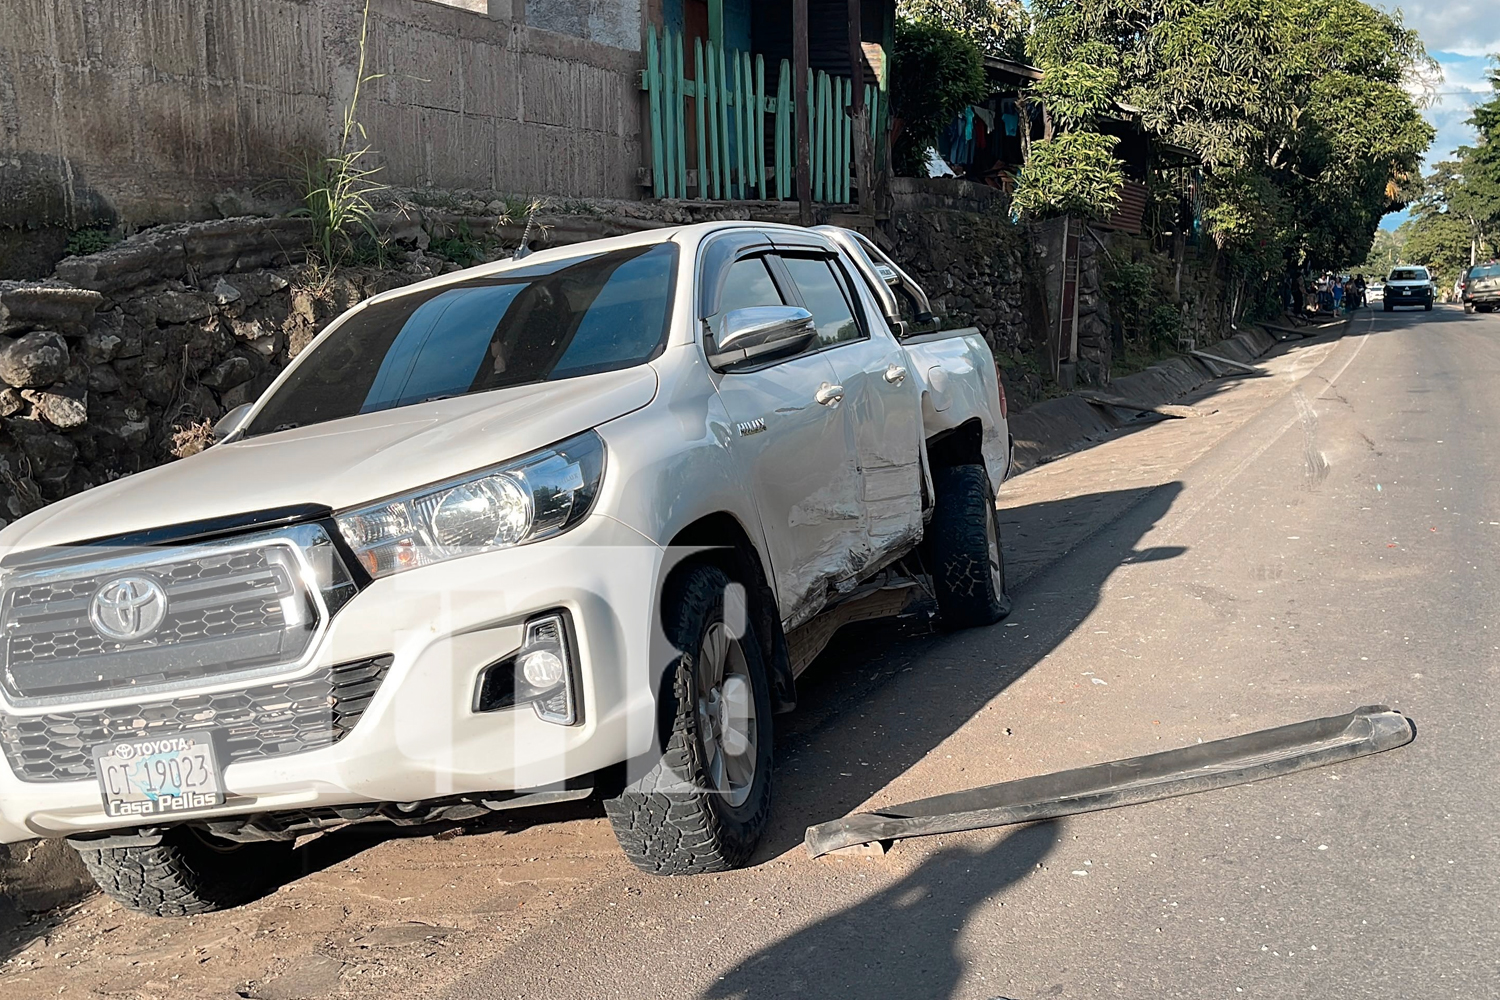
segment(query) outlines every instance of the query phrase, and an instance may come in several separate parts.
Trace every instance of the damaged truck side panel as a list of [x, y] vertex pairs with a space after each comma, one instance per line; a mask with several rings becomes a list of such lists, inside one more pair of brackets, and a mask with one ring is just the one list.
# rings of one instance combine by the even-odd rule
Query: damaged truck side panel
[[[1009, 610], [994, 496], [1009, 467], [1008, 432], [993, 357], [975, 329], [912, 336], [902, 310], [931, 326], [925, 293], [852, 231], [726, 222], [640, 232], [459, 271], [371, 298], [329, 325], [254, 403], [223, 418], [206, 452], [69, 497], [3, 528], [0, 543], [0, 625], [26, 640], [0, 645], [0, 841], [65, 835], [122, 904], [165, 914], [159, 887], [110, 874], [142, 869], [144, 852], [194, 874], [195, 892], [170, 912], [201, 912], [250, 899], [291, 870], [295, 837], [326, 824], [417, 816], [452, 818], [598, 791], [626, 855], [660, 875], [721, 871], [748, 861], [770, 815], [774, 713], [795, 707], [795, 678], [843, 623], [902, 612], [912, 594], [930, 593], [949, 628], [991, 624]], [[132, 762], [169, 743], [201, 782], [163, 807]], [[228, 611], [239, 630], [225, 637], [176, 624]], [[285, 693], [300, 699], [297, 741], [279, 736]], [[254, 705], [229, 741], [227, 705]]]

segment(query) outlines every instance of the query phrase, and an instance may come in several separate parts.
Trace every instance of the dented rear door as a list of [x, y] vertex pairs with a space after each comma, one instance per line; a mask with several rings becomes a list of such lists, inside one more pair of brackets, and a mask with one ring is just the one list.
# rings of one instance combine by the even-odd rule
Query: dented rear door
[[906, 353], [892, 336], [870, 297], [861, 293], [860, 278], [840, 256], [808, 248], [803, 252], [778, 238], [782, 262], [793, 279], [806, 308], [813, 313], [826, 354], [844, 394], [849, 449], [855, 459], [859, 477], [860, 545], [852, 552], [856, 576], [907, 551], [919, 540], [921, 532], [921, 480], [920, 457], [922, 429], [919, 382], [907, 369]]

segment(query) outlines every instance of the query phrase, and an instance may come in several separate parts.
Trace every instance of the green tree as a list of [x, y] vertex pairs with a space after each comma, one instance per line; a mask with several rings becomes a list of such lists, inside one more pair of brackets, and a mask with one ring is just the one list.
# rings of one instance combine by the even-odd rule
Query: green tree
[[988, 89], [982, 56], [976, 44], [958, 31], [931, 23], [897, 19], [891, 74], [892, 114], [898, 120], [893, 132], [894, 168], [899, 175], [926, 176], [926, 153], [938, 139], [940, 132], [967, 106], [985, 99]]
[[1097, 218], [1107, 217], [1118, 206], [1124, 178], [1120, 163], [1112, 154], [1118, 138], [1091, 131], [1060, 133], [1032, 144], [1030, 155], [1020, 171], [1014, 197], [1014, 207], [1024, 215], [1036, 218], [1063, 215]]
[[1121, 165], [1113, 153], [1119, 139], [1096, 130], [1100, 119], [1114, 108], [1120, 80], [1117, 51], [1104, 44], [1093, 40], [1076, 47], [1065, 60], [1044, 64], [1044, 76], [1035, 87], [1035, 96], [1046, 110], [1046, 132], [1042, 139], [1033, 143], [1018, 177], [1014, 205], [1023, 215], [1036, 218], [1066, 214], [1105, 219], [1119, 204], [1124, 179]]
[[1029, 19], [1024, 5], [1018, 0], [898, 0], [897, 13], [904, 19], [950, 29], [968, 37], [983, 51], [1015, 59], [1025, 58], [1025, 37], [1029, 29]]
[[1402, 82], [1431, 64], [1418, 37], [1395, 17], [1358, 0], [1034, 0], [1030, 53], [1049, 73], [1074, 61], [1091, 42], [1112, 49], [1119, 76], [1115, 97], [1140, 109], [1146, 128], [1197, 153], [1206, 167], [1207, 227], [1219, 244], [1249, 265], [1278, 257], [1287, 269], [1336, 267], [1367, 256], [1380, 216], [1400, 204], [1403, 183], [1418, 173], [1420, 157], [1434, 134]]
[[1473, 250], [1477, 259], [1480, 244], [1493, 241], [1500, 232], [1500, 55], [1488, 74], [1494, 96], [1488, 101], [1475, 106], [1468, 122], [1478, 131], [1478, 139], [1474, 147], [1461, 147], [1457, 152], [1457, 163], [1438, 165], [1441, 188], [1440, 196], [1448, 211], [1465, 220], [1470, 226]]
[[1352, 271], [1370, 276], [1384, 277], [1390, 269], [1403, 260], [1402, 253], [1406, 235], [1396, 230], [1378, 229], [1374, 237], [1372, 248], [1363, 261], [1353, 266]]

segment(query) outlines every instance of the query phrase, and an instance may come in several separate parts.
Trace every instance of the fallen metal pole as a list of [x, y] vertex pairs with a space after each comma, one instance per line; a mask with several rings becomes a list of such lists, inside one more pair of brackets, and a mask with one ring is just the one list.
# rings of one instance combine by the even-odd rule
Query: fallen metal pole
[[1383, 706], [1366, 706], [1346, 715], [1308, 721], [1163, 752], [945, 794], [808, 827], [804, 843], [811, 857], [858, 845], [1037, 821], [1162, 799], [1241, 784], [1353, 759], [1402, 746], [1414, 740], [1415, 728], [1409, 719]]

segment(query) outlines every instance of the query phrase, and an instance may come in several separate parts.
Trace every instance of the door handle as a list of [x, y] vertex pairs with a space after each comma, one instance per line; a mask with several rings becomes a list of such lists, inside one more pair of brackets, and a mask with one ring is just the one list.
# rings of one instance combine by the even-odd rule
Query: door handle
[[884, 378], [888, 383], [898, 385], [904, 381], [908, 373], [906, 368], [891, 363], [884, 374]]
[[829, 406], [837, 405], [843, 399], [844, 391], [844, 386], [827, 383], [823, 384], [816, 392], [815, 399], [817, 403]]

